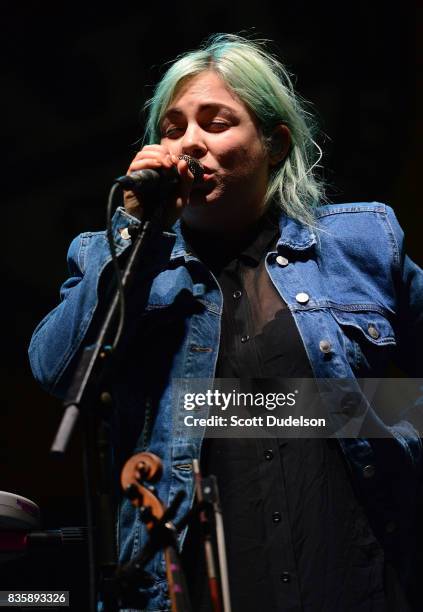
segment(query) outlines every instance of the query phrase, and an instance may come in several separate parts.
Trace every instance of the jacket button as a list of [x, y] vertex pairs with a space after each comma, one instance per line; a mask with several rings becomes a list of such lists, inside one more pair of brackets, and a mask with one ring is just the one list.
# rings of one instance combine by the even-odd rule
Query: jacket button
[[380, 333], [378, 329], [372, 324], [369, 324], [368, 328], [368, 332], [370, 336], [374, 339], [378, 339], [380, 337]]
[[396, 524], [394, 521], [390, 521], [386, 524], [385, 529], [385, 531], [388, 533], [393, 533], [396, 529]]
[[241, 297], [242, 293], [240, 290], [237, 290], [233, 292], [232, 297], [235, 299], [237, 299]]
[[206, 293], [206, 289], [205, 285], [201, 283], [196, 283], [198, 284], [194, 284], [193, 289], [193, 296], [199, 298], [199, 297], [203, 297]]
[[274, 512], [272, 516], [272, 521], [275, 523], [279, 523], [281, 520], [281, 514], [278, 512]]
[[[365, 404], [362, 400], [362, 396], [358, 392], [350, 391], [345, 393], [341, 400], [341, 406], [344, 413], [351, 417], [361, 416], [364, 412], [366, 408]], [[365, 466], [368, 467], [374, 467], [372, 466]]]
[[307, 293], [301, 292], [296, 295], [296, 301], [299, 303], [304, 304], [308, 302], [309, 300], [309, 296]]
[[268, 449], [264, 451], [264, 456], [267, 461], [269, 461], [273, 459], [273, 451], [270, 449]]
[[250, 339], [249, 335], [245, 335], [241, 337], [241, 343], [245, 343]]
[[289, 572], [282, 572], [281, 577], [282, 582], [287, 583], [289, 583], [291, 579]]
[[332, 348], [332, 347], [331, 343], [327, 340], [321, 340], [319, 343], [319, 347], [322, 352], [326, 354], [331, 352]]
[[131, 238], [128, 228], [129, 227], [126, 227], [121, 230], [120, 231], [120, 235], [122, 239], [127, 240]]
[[374, 477], [375, 473], [375, 466], [370, 464], [363, 467], [362, 473], [364, 478], [370, 478]]
[[276, 261], [279, 265], [283, 267], [287, 266], [289, 262], [287, 258], [283, 256], [280, 255], [276, 257]]

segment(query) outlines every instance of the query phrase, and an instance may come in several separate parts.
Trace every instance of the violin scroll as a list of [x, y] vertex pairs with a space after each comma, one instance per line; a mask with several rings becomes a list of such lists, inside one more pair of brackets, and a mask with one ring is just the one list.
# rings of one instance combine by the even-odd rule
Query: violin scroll
[[163, 516], [164, 508], [162, 504], [154, 493], [154, 486], [145, 484], [149, 482], [154, 483], [158, 481], [162, 474], [162, 463], [159, 457], [150, 452], [141, 452], [131, 457], [126, 463], [121, 474], [121, 485], [127, 496], [131, 501], [132, 505], [138, 508], [149, 508], [152, 519], [146, 522], [149, 529], [153, 526], [154, 520], [158, 520]]

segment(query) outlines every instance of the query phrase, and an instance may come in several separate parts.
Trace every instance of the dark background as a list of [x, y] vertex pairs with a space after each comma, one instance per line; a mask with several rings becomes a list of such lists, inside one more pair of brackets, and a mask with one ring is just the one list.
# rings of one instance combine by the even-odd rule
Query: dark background
[[[122, 3], [111, 8], [97, 4], [2, 3], [3, 49], [1, 55], [3, 104], [2, 147], [6, 157], [6, 171], [3, 176], [3, 237], [5, 241], [3, 273], [4, 368], [4, 397], [0, 428], [0, 489], [21, 494], [40, 504], [44, 528], [80, 524], [84, 521], [80, 433], [75, 437], [63, 465], [53, 464], [47, 453], [62, 412], [60, 401], [46, 395], [33, 381], [26, 356], [27, 346], [34, 326], [58, 301], [58, 288], [66, 277], [65, 257], [69, 241], [81, 231], [104, 229], [106, 199], [113, 177], [125, 173], [143, 130], [139, 110], [161, 72], [162, 63], [197, 45], [211, 32], [245, 32], [276, 41], [276, 51], [294, 75], [297, 91], [312, 104], [322, 132], [317, 141], [324, 150], [325, 179], [329, 183], [328, 196], [334, 202], [381, 200], [393, 206], [408, 238], [408, 251], [422, 265], [419, 184], [422, 172], [417, 150], [422, 135], [417, 113], [418, 42], [415, 3], [406, 0], [391, 6], [382, 2], [289, 2], [264, 0], [239, 4], [219, 1], [210, 2]], [[86, 609], [79, 601], [87, 579], [82, 554], [63, 557], [45, 557], [36, 562], [21, 561], [2, 566], [0, 588], [66, 588], [72, 591], [75, 611]]]

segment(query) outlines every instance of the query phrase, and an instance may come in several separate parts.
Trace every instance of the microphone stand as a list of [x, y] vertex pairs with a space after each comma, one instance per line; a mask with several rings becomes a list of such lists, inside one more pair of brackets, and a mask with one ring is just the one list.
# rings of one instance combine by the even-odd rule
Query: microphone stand
[[[117, 353], [117, 346], [112, 348], [109, 343], [113, 332], [120, 301], [119, 285], [117, 286], [99, 328], [95, 342], [83, 349], [64, 402], [65, 411], [58, 429], [50, 452], [57, 457], [63, 457], [80, 414], [84, 417], [84, 443], [83, 454], [84, 482], [88, 543], [90, 596], [89, 612], [96, 612], [98, 591], [104, 599], [104, 612], [115, 612], [118, 608], [113, 586], [113, 577], [117, 562], [117, 548], [115, 540], [114, 484], [112, 480], [112, 459], [109, 421], [112, 410], [112, 401], [109, 393], [101, 389], [101, 385], [106, 381]], [[143, 220], [135, 232], [131, 232], [133, 243], [127, 262], [121, 277], [122, 288], [126, 290], [131, 286], [144, 245], [160, 222], [162, 212], [156, 201], [145, 207]], [[117, 183], [112, 186], [109, 195], [109, 210], [111, 210], [117, 189], [123, 187], [118, 178]], [[102, 409], [92, 407], [99, 397]], [[93, 499], [97, 502], [97, 513], [93, 507]], [[96, 568], [98, 562], [99, 572]]]

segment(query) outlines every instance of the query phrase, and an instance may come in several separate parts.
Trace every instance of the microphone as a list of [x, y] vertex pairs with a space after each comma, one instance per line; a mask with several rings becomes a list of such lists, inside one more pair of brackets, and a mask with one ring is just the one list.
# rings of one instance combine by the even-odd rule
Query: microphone
[[[114, 181], [121, 185], [123, 189], [130, 190], [145, 197], [161, 197], [169, 195], [176, 187], [179, 183], [180, 178], [176, 167], [169, 168], [147, 169], [139, 171], [119, 177]], [[197, 160], [187, 155], [179, 155], [178, 158], [186, 161], [189, 169], [192, 173], [194, 177], [194, 183], [201, 182], [204, 174], [204, 169], [201, 163]]]

